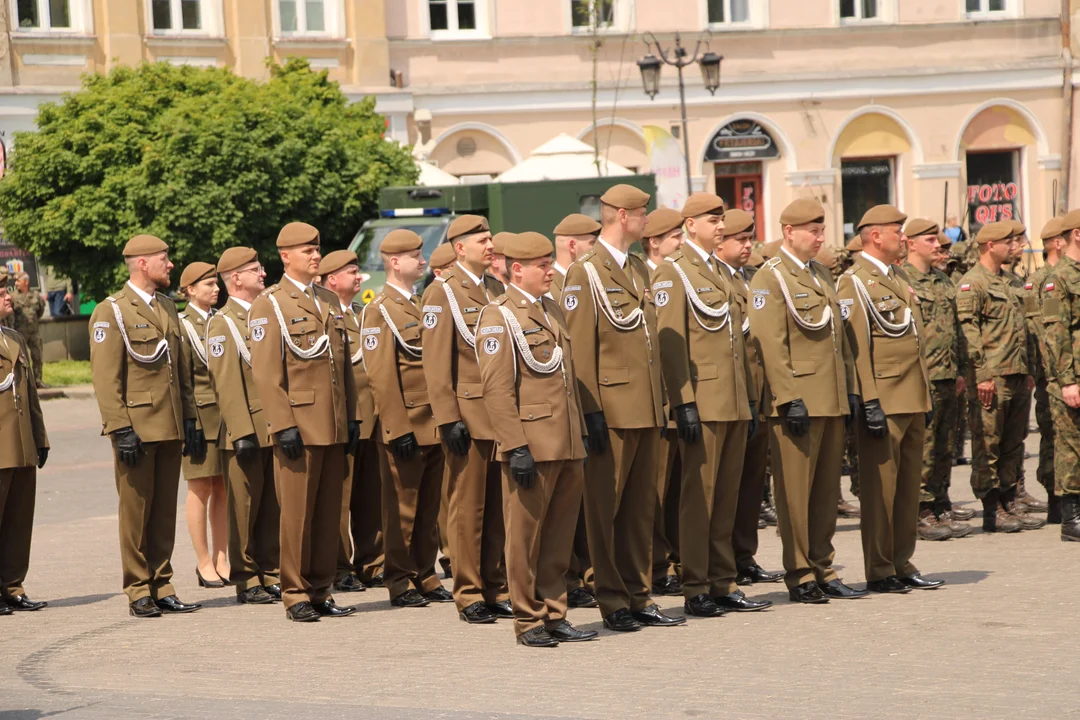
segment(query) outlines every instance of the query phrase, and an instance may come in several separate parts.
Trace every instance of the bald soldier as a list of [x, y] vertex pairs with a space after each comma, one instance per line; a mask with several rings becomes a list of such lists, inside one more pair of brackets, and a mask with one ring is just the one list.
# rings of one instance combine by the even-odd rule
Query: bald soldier
[[250, 306], [264, 289], [265, 271], [254, 248], [234, 247], [224, 251], [218, 260], [216, 270], [228, 294], [227, 302], [209, 320], [206, 328], [208, 361], [220, 417], [220, 426], [215, 440], [221, 451], [228, 501], [230, 580], [235, 587], [237, 602], [243, 604], [268, 604], [281, 599], [279, 567], [280, 555], [280, 509], [275, 485], [273, 439], [251, 365], [252, 329], [248, 326]]
[[[914, 589], [935, 589], [945, 581], [923, 579], [911, 559], [916, 548], [923, 447], [927, 416], [931, 411], [930, 384], [920, 329], [923, 321], [917, 293], [898, 266], [905, 243], [902, 228], [907, 216], [891, 205], [878, 205], [865, 212], [857, 227], [863, 248], [836, 287], [845, 312], [846, 338], [851, 344], [861, 405], [854, 421], [858, 432], [862, 516], [860, 524], [867, 588], [878, 593], [906, 593]], [[937, 531], [951, 535], [947, 527]]]
[[360, 435], [356, 412], [356, 387], [349, 363], [352, 352], [338, 299], [330, 292], [313, 284], [319, 273], [320, 237], [318, 230], [307, 223], [293, 222], [282, 227], [276, 242], [285, 272], [279, 283], [264, 290], [253, 303], [249, 315], [252, 370], [274, 441], [274, 463], [281, 514], [280, 545], [282, 598], [289, 621], [314, 622], [323, 617], [341, 617], [351, 614], [355, 608], [337, 606], [330, 591], [335, 578], [343, 487], [347, 470], [345, 455], [354, 451]]
[[446, 459], [449, 503], [448, 534], [453, 565], [454, 599], [461, 619], [471, 624], [487, 624], [502, 618], [512, 618], [503, 555], [505, 536], [502, 513], [502, 482], [499, 464], [493, 460], [495, 432], [485, 406], [476, 349], [476, 326], [481, 310], [494, 299], [486, 291], [482, 278], [493, 258], [491, 235], [486, 218], [465, 214], [455, 219], [447, 232], [448, 242], [457, 254], [457, 262], [426, 290], [423, 299], [423, 372]]
[[438, 437], [422, 363], [423, 347], [422, 325], [426, 314], [413, 288], [423, 275], [425, 265], [420, 235], [401, 228], [386, 235], [379, 248], [388, 275], [383, 290], [364, 310], [362, 318], [363, 355], [379, 418], [373, 435], [378, 438], [380, 470], [382, 479], [385, 584], [394, 607], [425, 607], [431, 602], [453, 602], [453, 596], [441, 586], [434, 569], [438, 546], [437, 526], [444, 470], [444, 453]]
[[751, 281], [750, 331], [760, 348], [765, 372], [764, 409], [769, 425], [771, 465], [774, 479], [786, 582], [791, 600], [803, 603], [825, 603], [831, 598], [852, 598], [864, 596], [867, 591], [856, 591], [841, 582], [832, 566], [834, 555], [832, 539], [835, 532], [845, 424], [859, 406], [851, 349], [844, 339], [842, 311], [827, 269], [813, 260], [824, 241], [825, 210], [817, 200], [804, 197], [789, 204], [781, 214], [782, 245], [777, 256], [768, 261]]
[[595, 246], [568, 269], [562, 301], [571, 336], [590, 453], [590, 480], [585, 489], [586, 528], [595, 577], [596, 594], [605, 627], [620, 632], [639, 630], [643, 625], [661, 626], [679, 624], [685, 620], [666, 616], [651, 599], [651, 545], [661, 430], [664, 425], [660, 361], [654, 305], [649, 301], [649, 272], [643, 260], [629, 253], [630, 245], [643, 237], [649, 194], [628, 185], [615, 185], [601, 197], [602, 230]]
[[568, 332], [557, 303], [545, 297], [554, 275], [551, 241], [539, 233], [525, 232], [510, 239], [505, 248], [511, 283], [506, 293], [481, 311], [476, 338], [484, 402], [495, 433], [495, 458], [501, 465], [506, 533], [505, 550], [517, 643], [529, 647], [551, 647], [563, 642], [589, 641], [598, 636], [596, 631], [577, 630], [566, 620], [567, 602], [566, 576], [576, 520], [581, 503], [585, 449], [581, 438], [585, 432]]
[[555, 241], [555, 260], [554, 264], [555, 274], [549, 296], [560, 303], [568, 267], [579, 258], [591, 250], [601, 230], [601, 224], [591, 217], [577, 213], [565, 217], [554, 229]]
[[201, 462], [206, 452], [205, 436], [198, 430], [191, 369], [181, 361], [183, 336], [175, 306], [161, 291], [170, 286], [168, 244], [150, 235], [135, 235], [122, 250], [130, 277], [125, 286], [96, 307], [90, 319], [92, 380], [105, 434], [111, 438], [119, 503], [120, 545], [124, 587], [132, 617], [158, 617], [163, 613], [189, 613], [202, 606], [180, 602], [171, 583], [177, 497], [182, 455]]

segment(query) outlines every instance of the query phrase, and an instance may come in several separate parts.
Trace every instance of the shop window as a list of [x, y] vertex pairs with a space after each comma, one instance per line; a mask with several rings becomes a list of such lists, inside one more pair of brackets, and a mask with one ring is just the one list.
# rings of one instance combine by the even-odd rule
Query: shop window
[[739, 208], [753, 216], [755, 220], [756, 239], [763, 240], [763, 200], [761, 196], [763, 185], [762, 163], [758, 162], [715, 163], [715, 182], [716, 192], [725, 202], [729, 208]]
[[843, 212], [843, 227], [845, 240], [854, 236], [859, 221], [868, 209], [881, 204], [895, 204], [895, 182], [894, 175], [895, 157], [878, 158], [845, 159], [841, 161], [841, 177]]
[[340, 37], [344, 36], [344, 23], [342, 13], [342, 0], [277, 0], [278, 22], [281, 36], [309, 36]]
[[968, 153], [966, 159], [967, 179], [968, 227], [970, 236], [974, 236], [983, 225], [991, 222], [1020, 218], [1020, 187], [1018, 179], [1019, 161], [1019, 152], [1014, 150], [1009, 151]]

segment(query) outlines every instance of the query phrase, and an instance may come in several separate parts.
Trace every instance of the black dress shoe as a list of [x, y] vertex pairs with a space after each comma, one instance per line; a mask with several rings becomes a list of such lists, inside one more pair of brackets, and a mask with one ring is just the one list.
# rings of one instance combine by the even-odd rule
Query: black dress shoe
[[868, 590], [857, 590], [846, 585], [837, 578], [824, 584], [818, 582], [818, 586], [823, 593], [830, 598], [843, 599], [856, 599], [864, 597], [868, 595]]
[[154, 618], [162, 616], [162, 612], [150, 597], [143, 597], [129, 604], [129, 611], [132, 616], [139, 618]]
[[669, 616], [662, 612], [657, 604], [651, 604], [642, 610], [631, 612], [632, 618], [643, 626], [655, 626], [653, 627], [675, 626], [685, 624], [686, 617]]
[[460, 619], [470, 624], [487, 624], [496, 622], [497, 618], [495, 614], [481, 601], [477, 601], [467, 607], [459, 613]]
[[384, 581], [385, 577], [384, 573], [380, 572], [369, 580], [364, 582], [365, 585], [370, 588], [379, 588], [384, 587]]
[[772, 606], [773, 602], [765, 600], [761, 601], [749, 600], [741, 590], [737, 590], [727, 595], [719, 596], [712, 596], [713, 600], [719, 607], [736, 612], [752, 612], [764, 610]]
[[921, 577], [920, 573], [916, 572], [909, 576], [905, 577], [899, 577], [900, 582], [906, 586], [913, 589], [935, 589], [945, 584], [944, 580], [927, 580]]
[[580, 587], [572, 590], [568, 593], [568, 606], [572, 608], [591, 608], [598, 607], [598, 603], [594, 596], [586, 588]]
[[528, 647], [557, 647], [559, 643], [542, 625], [529, 630], [522, 634], [517, 636], [516, 640], [518, 644]]
[[486, 606], [489, 611], [498, 618], [508, 619], [512, 619], [514, 616], [511, 603], [509, 600], [505, 600], [489, 604]]
[[334, 590], [344, 592], [361, 592], [366, 590], [362, 581], [355, 574], [351, 573], [334, 583]]
[[430, 604], [429, 600], [414, 589], [410, 589], [391, 599], [391, 604], [396, 607], [424, 607]]
[[312, 606], [319, 616], [324, 617], [345, 617], [352, 614], [356, 611], [356, 607], [347, 606], [345, 607], [337, 606], [333, 599], [328, 599], [324, 601], [312, 603]]
[[444, 574], [444, 579], [452, 579], [453, 575], [451, 562], [449, 558], [443, 555], [438, 561], [443, 570]]
[[201, 604], [193, 603], [189, 604], [181, 602], [174, 594], [160, 599], [155, 602], [158, 608], [164, 612], [181, 614], [182, 613], [192, 613], [202, 608]]
[[264, 590], [276, 601], [281, 601], [282, 597], [282, 593], [280, 585], [275, 583], [275, 584], [268, 585], [264, 586]]
[[13, 609], [5, 604], [0, 605], [0, 616], [11, 615], [15, 612]]
[[823, 592], [816, 582], [811, 580], [789, 589], [789, 597], [792, 601], [807, 604], [819, 604], [826, 603], [830, 600]]
[[629, 610], [623, 608], [616, 611], [603, 618], [603, 623], [604, 627], [610, 630], [618, 632], [631, 632], [640, 630], [642, 625], [634, 619]]
[[654, 584], [652, 590], [652, 594], [656, 595], [673, 596], [678, 596], [682, 594], [682, 588], [681, 581], [677, 576], [671, 575], [667, 575], [659, 582]]
[[47, 602], [43, 601], [36, 602], [32, 601], [24, 594], [14, 597], [4, 597], [4, 603], [14, 611], [34, 611], [39, 610], [47, 606]]
[[450, 603], [454, 602], [453, 594], [442, 587], [439, 587], [434, 590], [423, 594], [424, 598], [431, 602], [442, 603]]
[[704, 593], [684, 601], [684, 611], [689, 615], [700, 617], [719, 617], [725, 615], [725, 610], [716, 604], [712, 597]]
[[593, 640], [599, 636], [598, 632], [594, 631], [586, 631], [575, 629], [568, 621], [564, 620], [556, 627], [548, 631], [549, 635], [559, 642], [580, 642]]
[[912, 588], [906, 585], [895, 576], [888, 576], [880, 580], [872, 581], [867, 581], [867, 588], [871, 591], [884, 594], [891, 593], [901, 594], [910, 592]]
[[289, 620], [295, 622], [318, 622], [320, 619], [320, 615], [308, 601], [302, 601], [286, 609], [286, 615]]
[[243, 604], [273, 604], [274, 598], [261, 586], [255, 586], [250, 589], [238, 592], [236, 598], [238, 603]]
[[756, 564], [754, 564], [738, 571], [736, 578], [736, 584], [742, 586], [758, 583], [771, 583], [781, 581], [784, 576], [784, 572], [773, 572], [767, 571]]

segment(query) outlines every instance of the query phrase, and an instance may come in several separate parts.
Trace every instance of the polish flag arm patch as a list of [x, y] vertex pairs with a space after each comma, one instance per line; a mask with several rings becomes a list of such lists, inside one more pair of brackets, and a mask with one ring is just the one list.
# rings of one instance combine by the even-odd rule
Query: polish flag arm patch
[[1050, 291], [1054, 290], [1056, 285], [1052, 282], [1046, 284], [1045, 289], [1045, 290]]
[[959, 289], [962, 291], [970, 291], [971, 287], [970, 284], [962, 284]]

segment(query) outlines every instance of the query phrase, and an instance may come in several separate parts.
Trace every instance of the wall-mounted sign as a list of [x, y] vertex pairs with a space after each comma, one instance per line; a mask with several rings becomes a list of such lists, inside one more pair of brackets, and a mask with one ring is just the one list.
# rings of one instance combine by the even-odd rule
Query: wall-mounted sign
[[706, 161], [721, 162], [778, 158], [780, 154], [779, 148], [769, 133], [757, 123], [751, 120], [734, 120], [721, 128], [712, 138], [707, 148], [705, 157]]

